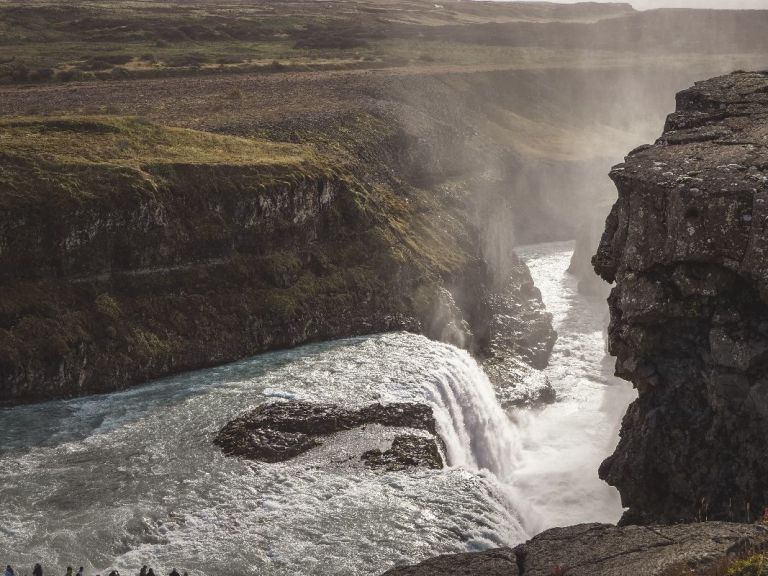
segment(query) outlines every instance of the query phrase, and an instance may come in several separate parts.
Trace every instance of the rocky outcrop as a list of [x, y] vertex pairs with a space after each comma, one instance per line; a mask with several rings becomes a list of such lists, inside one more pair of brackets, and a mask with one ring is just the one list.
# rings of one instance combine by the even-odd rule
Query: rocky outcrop
[[364, 452], [361, 457], [365, 464], [374, 469], [383, 469], [389, 471], [397, 471], [415, 467], [441, 469], [445, 466], [435, 439], [409, 434], [403, 434], [395, 437], [390, 448], [384, 451], [375, 449]]
[[552, 324], [552, 316], [544, 307], [539, 289], [535, 286], [529, 270], [516, 256], [508, 265], [506, 280], [489, 292], [486, 308], [487, 318], [483, 323], [486, 335], [482, 356], [482, 366], [494, 386], [498, 400], [506, 408], [529, 406], [553, 402], [556, 397], [555, 390], [541, 370], [546, 367], [557, 337]]
[[[322, 436], [371, 424], [386, 426], [421, 429], [436, 435], [436, 426], [432, 411], [428, 406], [408, 403], [374, 404], [355, 409], [350, 409], [328, 404], [316, 404], [304, 402], [277, 402], [260, 406], [252, 411], [229, 422], [219, 432], [213, 441], [228, 455], [268, 462], [278, 462], [290, 459], [320, 444]], [[363, 454], [363, 458], [373, 467], [424, 465], [431, 467], [442, 467], [442, 460], [435, 442], [416, 441], [410, 436], [399, 436], [394, 439], [392, 448], [384, 452]], [[431, 454], [432, 446], [437, 456]], [[441, 466], [433, 466], [438, 460]]]
[[768, 504], [768, 460], [764, 452], [768, 438], [768, 227], [768, 73], [738, 73], [698, 83], [677, 95], [677, 111], [669, 116], [662, 137], [652, 146], [639, 147], [610, 172], [620, 194], [606, 222], [606, 228], [593, 263], [598, 274], [616, 285], [609, 299], [611, 316], [609, 342], [618, 375], [633, 382], [640, 394], [624, 418], [619, 446], [600, 468], [600, 476], [619, 489], [627, 512], [622, 521], [635, 523], [691, 521], [696, 519], [755, 520]]
[[621, 527], [605, 524], [585, 524], [548, 530], [514, 549], [496, 549], [478, 553], [457, 554], [438, 557], [414, 566], [393, 568], [384, 574], [390, 576], [551, 576], [555, 575], [582, 576], [709, 576], [724, 568], [732, 560], [768, 547], [768, 528], [762, 525], [751, 525], [712, 522], [706, 523], [671, 526], [633, 526]]

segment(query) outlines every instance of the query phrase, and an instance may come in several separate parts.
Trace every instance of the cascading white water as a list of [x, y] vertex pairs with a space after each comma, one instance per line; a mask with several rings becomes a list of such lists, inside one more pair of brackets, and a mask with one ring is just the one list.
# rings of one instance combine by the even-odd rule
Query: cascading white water
[[447, 445], [449, 464], [472, 469], [485, 469], [493, 473], [502, 481], [511, 479], [520, 450], [519, 432], [499, 404], [488, 377], [473, 359], [464, 351], [457, 350], [436, 371], [435, 375], [423, 388], [425, 398], [432, 404], [438, 427], [438, 431]]
[[577, 279], [566, 272], [573, 252], [573, 242], [559, 242], [522, 247], [517, 250], [529, 266], [536, 286], [540, 289], [544, 303], [553, 315], [558, 338], [547, 368], [543, 371], [556, 389], [558, 402], [535, 410], [520, 411], [515, 415], [521, 434], [522, 448], [512, 481], [524, 499], [533, 505], [538, 515], [538, 524], [533, 525], [535, 530], [584, 522], [616, 522], [622, 514], [622, 508], [618, 492], [598, 478], [597, 472], [601, 461], [611, 453], [618, 440], [619, 425], [628, 405], [637, 396], [630, 384], [613, 376], [613, 359], [606, 356], [604, 334], [607, 318], [605, 301], [586, 298], [578, 292]]
[[[631, 387], [614, 379], [605, 358], [602, 333], [605, 307], [584, 301], [565, 272], [572, 248], [568, 243], [524, 248], [522, 252], [556, 322], [559, 338], [547, 374], [561, 397], [552, 407], [516, 413], [517, 427], [499, 407], [487, 377], [467, 352], [411, 334], [388, 334], [307, 346], [179, 376], [121, 393], [0, 410], [0, 515], [0, 560], [28, 569], [41, 560], [47, 572], [62, 572], [65, 565], [84, 565], [90, 573], [114, 567], [128, 574], [146, 562], [161, 574], [176, 566], [195, 576], [230, 574], [376, 576], [393, 565], [413, 562], [437, 554], [517, 544], [544, 527], [587, 521], [616, 519], [621, 510], [615, 491], [596, 478], [597, 464], [613, 448], [620, 416], [632, 396]], [[430, 402], [451, 468], [388, 473], [373, 472], [349, 455], [359, 453], [360, 446], [386, 448], [394, 435], [382, 426], [341, 433], [325, 440], [323, 445], [286, 463], [270, 465], [224, 457], [210, 442], [224, 422], [264, 402], [292, 399], [353, 405], [377, 402]]]
[[[148, 563], [167, 572], [175, 565], [197, 576], [231, 573], [277, 575], [309, 574], [375, 575], [395, 564], [415, 561], [436, 554], [515, 544], [528, 536], [513, 490], [498, 480], [509, 477], [519, 449], [516, 429], [498, 405], [486, 376], [467, 352], [411, 334], [399, 333], [327, 343], [266, 355], [230, 365], [184, 375], [123, 393], [2, 410], [0, 436], [0, 469], [5, 471], [0, 493], [4, 508], [0, 537], [0, 560], [26, 566], [43, 559], [48, 572], [76, 563], [94, 571], [114, 567], [126, 572]], [[452, 466], [444, 471], [374, 472], [348, 456], [362, 445], [385, 448], [393, 435], [380, 427], [340, 433], [324, 441], [324, 445], [284, 464], [268, 465], [224, 457], [211, 443], [212, 436], [227, 420], [263, 402], [290, 398], [347, 405], [397, 401], [430, 402]]]

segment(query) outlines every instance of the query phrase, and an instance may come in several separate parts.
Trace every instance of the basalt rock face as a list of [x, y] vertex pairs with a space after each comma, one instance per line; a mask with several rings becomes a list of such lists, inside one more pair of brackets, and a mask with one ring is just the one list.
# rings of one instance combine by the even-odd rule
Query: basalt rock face
[[728, 562], [746, 554], [765, 549], [768, 544], [768, 530], [765, 526], [711, 522], [676, 526], [633, 526], [621, 527], [605, 524], [586, 524], [550, 529], [513, 549], [501, 548], [483, 552], [440, 556], [412, 566], [392, 568], [384, 576], [551, 576], [558, 573], [573, 576], [675, 576], [684, 574], [694, 576], [708, 576], [720, 572]]
[[[541, 370], [547, 366], [550, 355], [558, 337], [552, 325], [552, 315], [545, 310], [539, 289], [535, 286], [529, 270], [521, 261], [514, 261], [511, 266], [506, 282], [490, 292], [486, 305], [487, 319], [484, 323], [487, 340], [483, 348], [484, 354], [482, 365], [495, 387], [497, 397], [504, 408], [527, 406], [553, 402], [556, 396], [555, 390]], [[515, 386], [508, 386], [510, 380], [514, 382]]]
[[677, 111], [668, 118], [663, 136], [653, 145], [638, 148], [610, 173], [619, 191], [593, 264], [600, 277], [616, 284], [609, 299], [611, 318], [609, 336], [610, 352], [617, 357], [616, 374], [635, 383], [640, 395], [624, 417], [619, 446], [600, 468], [601, 477], [618, 488], [627, 511], [622, 522], [636, 523], [688, 521], [699, 518], [751, 521], [768, 505], [768, 460], [765, 456], [768, 428], [768, 166], [768, 73], [736, 73], [697, 84], [677, 95]]

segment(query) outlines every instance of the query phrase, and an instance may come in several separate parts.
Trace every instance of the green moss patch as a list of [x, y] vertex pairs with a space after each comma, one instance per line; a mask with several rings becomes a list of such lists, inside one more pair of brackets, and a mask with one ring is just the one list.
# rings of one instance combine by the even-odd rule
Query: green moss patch
[[60, 163], [105, 163], [136, 168], [151, 163], [179, 163], [283, 166], [299, 169], [319, 160], [312, 149], [306, 146], [279, 143], [214, 134], [187, 129], [166, 127], [135, 117], [96, 116], [92, 117], [47, 118], [24, 118], [0, 121], [0, 154], [24, 157], [37, 157]]
[[725, 576], [768, 576], [768, 554], [756, 554], [742, 560], [738, 560], [729, 566]]

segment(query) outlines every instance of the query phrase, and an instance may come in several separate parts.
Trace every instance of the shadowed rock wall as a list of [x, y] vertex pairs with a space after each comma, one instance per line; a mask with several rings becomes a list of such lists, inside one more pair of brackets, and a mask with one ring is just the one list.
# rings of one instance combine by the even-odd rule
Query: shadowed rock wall
[[611, 212], [593, 265], [604, 280], [617, 283], [609, 299], [611, 318], [609, 340], [618, 375], [634, 383], [640, 394], [625, 416], [618, 448], [600, 467], [600, 477], [618, 488], [627, 507], [623, 523], [672, 522], [701, 519], [754, 520], [768, 503], [768, 460], [765, 456], [768, 429], [768, 249], [768, 73], [737, 73], [703, 82], [677, 95], [677, 111], [669, 116], [662, 137], [653, 145], [637, 149], [610, 172], [620, 194]]

